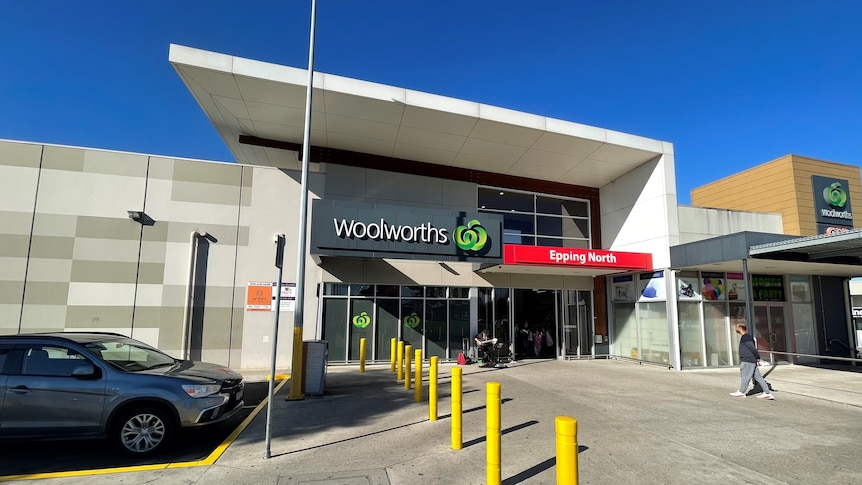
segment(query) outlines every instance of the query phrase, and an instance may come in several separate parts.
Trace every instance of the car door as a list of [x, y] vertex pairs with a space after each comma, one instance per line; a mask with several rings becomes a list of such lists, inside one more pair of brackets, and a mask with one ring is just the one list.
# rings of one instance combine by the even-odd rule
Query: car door
[[11, 349], [9, 345], [0, 344], [0, 427], [1, 429], [4, 415], [3, 409], [4, 397], [6, 393], [6, 385], [8, 374], [7, 370], [5, 369], [8, 356]]
[[76, 368], [94, 364], [77, 351], [61, 343], [16, 345], [15, 352], [21, 352], [20, 371], [7, 376], [2, 423], [4, 434], [29, 435], [55, 435], [96, 433], [100, 431], [105, 398], [106, 382], [104, 374], [97, 365], [95, 375], [78, 377], [72, 375]]

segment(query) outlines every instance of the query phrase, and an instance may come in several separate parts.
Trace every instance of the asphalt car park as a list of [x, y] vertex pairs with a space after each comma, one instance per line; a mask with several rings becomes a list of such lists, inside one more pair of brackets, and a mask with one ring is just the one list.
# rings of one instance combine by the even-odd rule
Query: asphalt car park
[[127, 467], [173, 463], [192, 462], [205, 459], [216, 450], [268, 395], [269, 382], [246, 382], [244, 394], [245, 407], [225, 421], [210, 426], [180, 430], [177, 440], [167, 449], [155, 456], [144, 458], [131, 457], [121, 451], [108, 440], [100, 439], [27, 440], [23, 439], [0, 439], [0, 478], [12, 475], [27, 475]]

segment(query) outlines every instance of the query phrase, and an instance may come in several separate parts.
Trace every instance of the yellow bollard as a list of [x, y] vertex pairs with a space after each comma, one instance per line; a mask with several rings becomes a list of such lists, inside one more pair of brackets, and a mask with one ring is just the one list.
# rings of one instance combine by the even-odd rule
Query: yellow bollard
[[557, 416], [555, 419], [556, 437], [556, 484], [577, 485], [578, 481], [578, 465], [577, 424], [577, 420], [571, 417], [565, 416]]
[[302, 329], [294, 326], [293, 345], [293, 351], [291, 373], [290, 386], [289, 393], [285, 400], [302, 400], [305, 396], [303, 392], [304, 387], [303, 385], [304, 373], [302, 367], [303, 357], [302, 352], [303, 352]]
[[405, 363], [405, 374], [404, 378], [405, 384], [405, 389], [409, 390], [411, 387], [411, 357], [412, 345], [405, 345], [404, 351]]
[[451, 444], [452, 450], [458, 450], [462, 449], [462, 367], [454, 367], [451, 371]]
[[403, 361], [404, 341], [398, 341], [397, 352], [397, 372], [396, 379], [399, 380], [403, 379]]
[[422, 350], [418, 348], [415, 352], [415, 365], [414, 396], [414, 402], [421, 402], [423, 397], [422, 372]]
[[365, 373], [366, 353], [366, 338], [360, 338], [360, 373]]
[[500, 407], [501, 403], [500, 398], [500, 383], [494, 382], [487, 382], [486, 387], [486, 459], [487, 463], [486, 470], [486, 481], [487, 485], [500, 485], [501, 481], [501, 430]]
[[430, 358], [429, 377], [429, 421], [436, 421], [438, 417], [437, 410], [437, 406], [438, 394], [437, 390], [438, 370], [438, 356], [434, 356]]
[[392, 338], [390, 347], [390, 371], [395, 373], [396, 369], [396, 338]]

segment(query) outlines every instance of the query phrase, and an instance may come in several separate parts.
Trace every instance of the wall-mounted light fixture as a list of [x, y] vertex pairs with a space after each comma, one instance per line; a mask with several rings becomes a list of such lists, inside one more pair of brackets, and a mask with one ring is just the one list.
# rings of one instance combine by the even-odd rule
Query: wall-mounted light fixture
[[128, 218], [143, 225], [147, 226], [151, 226], [155, 224], [155, 220], [148, 216], [145, 212], [141, 211], [127, 211]]

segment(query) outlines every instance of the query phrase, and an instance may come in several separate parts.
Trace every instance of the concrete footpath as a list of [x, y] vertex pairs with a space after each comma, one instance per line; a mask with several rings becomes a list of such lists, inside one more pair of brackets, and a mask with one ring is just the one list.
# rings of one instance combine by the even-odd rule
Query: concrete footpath
[[283, 386], [272, 404], [272, 457], [265, 460], [266, 409], [259, 413], [213, 465], [41, 480], [52, 484], [189, 483], [354, 485], [475, 484], [486, 484], [485, 385], [490, 381], [501, 383], [502, 484], [555, 484], [555, 416], [566, 415], [578, 420], [579, 482], [583, 484], [727, 484], [731, 483], [862, 484], [862, 372], [821, 369], [796, 365], [778, 366], [769, 377], [776, 401], [729, 397], [739, 382], [738, 369], [670, 371], [663, 368], [616, 361], [524, 361], [499, 370], [464, 366], [463, 393], [463, 450], [451, 450], [450, 365], [440, 366], [438, 421], [429, 421], [426, 371], [422, 404], [414, 402], [414, 390], [406, 390], [387, 366], [369, 366], [364, 374], [355, 367], [329, 367], [325, 396], [309, 396], [300, 401], [285, 401], [288, 387]]

